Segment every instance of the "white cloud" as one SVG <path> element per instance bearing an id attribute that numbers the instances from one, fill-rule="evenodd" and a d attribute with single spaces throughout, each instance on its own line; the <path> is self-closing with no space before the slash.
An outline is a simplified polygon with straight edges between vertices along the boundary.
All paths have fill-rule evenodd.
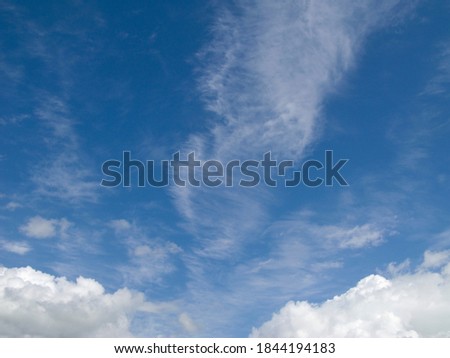
<path id="1" fill-rule="evenodd" d="M 0 267 L 0 337 L 122 337 L 130 336 L 130 323 L 134 314 L 138 311 L 154 312 L 159 310 L 157 306 L 145 301 L 143 294 L 131 291 L 126 288 L 121 289 L 113 293 L 106 293 L 103 287 L 95 280 L 79 277 L 74 283 L 63 277 L 55 277 L 35 270 L 30 267 L 14 268 L 8 268 Z"/>
<path id="2" fill-rule="evenodd" d="M 447 42 L 441 45 L 440 51 L 435 68 L 436 66 L 436 73 L 433 78 L 429 81 L 424 90 L 421 94 L 432 95 L 440 95 L 447 96 L 450 83 L 450 43 Z"/>
<path id="3" fill-rule="evenodd" d="M 276 153 L 297 157 L 314 140 L 323 101 L 326 95 L 336 87 L 343 75 L 352 66 L 355 53 L 368 33 L 393 16 L 390 12 L 399 1 L 366 1 L 360 4 L 349 1 L 333 2 L 327 1 L 246 1 L 238 3 L 236 11 L 223 10 L 215 23 L 214 40 L 204 51 L 203 55 L 211 64 L 206 68 L 201 85 L 209 109 L 218 114 L 226 123 L 214 129 L 217 154 L 231 153 L 238 155 L 260 151 L 271 150 Z"/>
<path id="4" fill-rule="evenodd" d="M 29 245 L 27 243 L 23 242 L 0 241 L 0 244 L 3 250 L 20 255 L 24 255 L 30 251 L 31 249 Z"/>
<path id="5" fill-rule="evenodd" d="M 447 229 L 441 232 L 433 238 L 437 243 L 437 247 L 442 249 L 443 248 L 450 246 L 450 229 Z"/>
<path id="6" fill-rule="evenodd" d="M 198 331 L 198 329 L 194 322 L 188 314 L 183 312 L 179 316 L 179 321 L 181 325 L 186 332 L 190 334 L 193 334 Z"/>
<path id="7" fill-rule="evenodd" d="M 61 238 L 66 238 L 69 236 L 68 232 L 67 232 L 72 225 L 72 223 L 66 219 L 64 218 L 58 220 L 59 232 Z"/>
<path id="8" fill-rule="evenodd" d="M 70 116 L 70 113 L 65 102 L 56 96 L 48 96 L 41 102 L 39 107 L 35 111 L 36 116 L 50 128 L 55 139 L 62 139 L 66 141 L 65 146 L 75 146 L 77 141 L 77 137 L 74 130 L 73 120 Z M 47 140 L 54 139 L 52 138 Z"/>
<path id="9" fill-rule="evenodd" d="M 396 8 L 397 0 L 355 2 L 351 1 L 241 1 L 219 11 L 212 28 L 212 40 L 199 55 L 206 65 L 202 68 L 199 83 L 207 108 L 217 115 L 208 132 L 190 136 L 183 151 L 195 151 L 198 160 L 215 159 L 225 162 L 231 159 L 258 159 L 269 149 L 277 159 L 300 160 L 319 137 L 323 122 L 322 107 L 329 93 L 337 91 L 341 80 L 353 65 L 355 57 L 367 35 L 402 12 Z M 216 308 L 233 306 L 237 298 L 251 306 L 258 306 L 257 297 L 264 301 L 264 289 L 276 290 L 278 299 L 291 296 L 293 279 L 301 281 L 295 290 L 299 290 L 316 279 L 316 274 L 302 270 L 311 260 L 311 254 L 315 257 L 326 251 L 320 236 L 299 230 L 293 233 L 281 253 L 271 249 L 279 244 L 279 237 L 267 235 L 271 228 L 273 215 L 277 215 L 274 192 L 261 185 L 250 190 L 239 188 L 228 189 L 214 188 L 171 187 L 174 204 L 185 220 L 182 225 L 194 238 L 194 254 L 186 259 L 193 301 L 202 308 L 199 316 L 210 317 L 199 323 L 202 327 L 218 326 L 217 332 L 223 332 L 228 323 L 225 319 L 233 320 L 241 307 L 231 310 Z M 327 229 L 342 229 L 338 237 L 324 238 L 329 248 L 358 248 L 377 245 L 382 242 L 382 231 L 373 226 L 339 226 Z M 252 263 L 221 273 L 227 294 L 222 305 L 210 303 L 218 294 L 212 267 L 241 260 L 245 257 Z M 253 247 L 269 248 L 271 255 L 257 260 L 252 252 Z M 331 267 L 340 265 L 334 258 L 325 257 Z M 316 266 L 317 270 L 325 271 L 325 267 Z M 315 246 L 322 250 L 310 250 Z"/>
<path id="10" fill-rule="evenodd" d="M 96 202 L 98 195 L 97 190 L 99 187 L 98 183 L 93 180 L 93 175 L 85 166 L 81 165 L 83 161 L 80 154 L 75 152 L 71 152 L 69 147 L 65 152 L 56 154 L 50 159 L 40 164 L 40 170 L 33 173 L 32 180 L 37 186 L 37 193 L 66 200 L 75 202 L 80 201 L 85 201 Z"/>
<path id="11" fill-rule="evenodd" d="M 29 219 L 27 223 L 20 228 L 20 229 L 26 236 L 36 238 L 48 238 L 56 236 L 56 227 L 57 221 L 53 219 L 45 219 L 39 216 L 36 216 Z"/>
<path id="12" fill-rule="evenodd" d="M 392 233 L 389 230 L 381 229 L 380 224 L 372 223 L 366 223 L 358 225 L 351 225 L 346 223 L 322 225 L 317 224 L 310 218 L 303 218 L 300 213 L 299 217 L 294 215 L 285 220 L 281 220 L 272 224 L 270 231 L 287 238 L 291 237 L 295 240 L 300 240 L 305 243 L 308 241 L 324 249 L 331 248 L 334 252 L 337 248 L 342 249 L 359 249 L 369 247 L 377 246 L 383 243 L 384 237 Z"/>
<path id="13" fill-rule="evenodd" d="M 29 219 L 27 223 L 19 228 L 26 236 L 39 239 L 55 237 L 57 234 L 62 237 L 67 237 L 67 229 L 72 225 L 68 220 L 64 218 L 60 219 L 45 219 L 40 216 L 36 216 Z"/>
<path id="14" fill-rule="evenodd" d="M 13 211 L 17 209 L 18 208 L 22 207 L 22 205 L 21 204 L 17 202 L 12 201 L 6 204 L 6 209 L 11 210 L 9 211 Z"/>
<path id="15" fill-rule="evenodd" d="M 387 265 L 386 271 L 389 275 L 393 276 L 397 276 L 408 271 L 410 268 L 411 262 L 408 258 L 402 262 L 397 264 L 396 262 L 392 262 Z"/>
<path id="16" fill-rule="evenodd" d="M 121 268 L 122 273 L 125 275 L 127 282 L 159 282 L 164 275 L 173 272 L 176 268 L 174 261 L 178 255 L 182 252 L 181 248 L 172 242 L 157 240 L 148 240 L 144 238 L 136 239 L 128 238 L 128 248 L 130 260 L 129 264 Z M 141 242 L 146 242 L 145 244 Z"/>
<path id="17" fill-rule="evenodd" d="M 115 230 L 118 231 L 126 231 L 131 229 L 132 227 L 131 223 L 124 219 L 118 219 L 116 220 L 112 220 L 109 222 L 109 226 Z"/>
<path id="18" fill-rule="evenodd" d="M 133 255 L 137 258 L 142 257 L 151 258 L 155 261 L 164 261 L 169 255 L 174 254 L 180 253 L 182 251 L 180 247 L 175 244 L 171 242 L 166 242 L 163 244 L 159 243 L 159 244 L 152 242 L 151 244 L 143 245 L 136 246 L 133 251 Z"/>
<path id="19" fill-rule="evenodd" d="M 325 231 L 324 235 L 328 239 L 337 240 L 339 247 L 344 248 L 360 248 L 370 246 L 376 246 L 382 243 L 383 238 L 384 234 L 383 231 L 370 224 L 364 224 L 364 225 L 347 228 L 342 228 L 334 226 L 326 226 L 321 229 Z"/>
<path id="20" fill-rule="evenodd" d="M 424 254 L 424 258 L 423 263 L 421 266 L 422 268 L 427 269 L 439 267 L 441 266 L 445 263 L 449 261 L 450 257 L 450 250 L 442 251 L 433 251 L 427 250 Z"/>
<path id="21" fill-rule="evenodd" d="M 312 304 L 305 301 L 299 302 L 289 302 L 267 322 L 257 329 L 253 329 L 252 336 L 257 337 L 439 337 L 443 336 L 450 337 L 450 272 L 449 255 L 445 261 L 440 259 L 444 257 L 434 252 L 434 258 L 430 260 L 429 252 L 422 267 L 428 267 L 430 262 L 435 269 L 439 264 L 440 272 L 426 271 L 422 269 L 410 274 L 400 274 L 390 280 L 378 275 L 371 275 L 361 280 L 357 285 L 341 295 L 333 298 L 321 304 Z M 439 256 L 438 260 L 433 259 Z"/>

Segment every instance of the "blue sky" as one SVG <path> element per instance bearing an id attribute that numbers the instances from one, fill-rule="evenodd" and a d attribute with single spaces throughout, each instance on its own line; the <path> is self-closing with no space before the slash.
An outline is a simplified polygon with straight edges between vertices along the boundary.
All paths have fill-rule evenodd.
<path id="1" fill-rule="evenodd" d="M 342 1 L 144 2 L 20 1 L 0 3 L 0 228 L 0 302 L 0 335 L 5 336 L 299 336 L 450 336 L 450 321 L 444 319 L 450 297 L 449 154 L 450 8 L 445 1 Z M 329 148 L 337 158 L 350 159 L 342 171 L 350 186 L 226 188 L 222 187 L 102 188 L 102 162 L 121 158 L 125 149 L 141 161 L 171 159 L 173 153 L 194 151 L 201 160 L 259 159 L 269 150 L 279 160 L 322 159 Z M 420 292 L 428 292 L 435 305 L 431 313 L 420 305 Z M 368 309 L 371 298 L 384 303 Z M 89 316 L 85 323 L 77 321 L 75 315 Z M 411 298 L 399 307 L 398 296 Z"/>

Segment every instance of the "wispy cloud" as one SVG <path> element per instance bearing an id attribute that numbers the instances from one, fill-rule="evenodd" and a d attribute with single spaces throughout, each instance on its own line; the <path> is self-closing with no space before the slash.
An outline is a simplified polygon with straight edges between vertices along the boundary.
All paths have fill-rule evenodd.
<path id="1" fill-rule="evenodd" d="M 198 151 L 200 159 L 213 158 L 225 161 L 235 158 L 245 158 L 260 157 L 264 152 L 269 150 L 282 159 L 298 159 L 317 137 L 321 120 L 321 108 L 326 95 L 335 90 L 347 70 L 352 67 L 355 55 L 367 34 L 393 17 L 390 11 L 397 6 L 397 1 L 367 2 L 363 4 L 323 2 L 267 1 L 237 3 L 233 9 L 220 9 L 213 30 L 213 39 L 200 55 L 208 64 L 204 69 L 199 83 L 208 108 L 217 114 L 217 120 L 208 135 L 197 134 L 190 137 L 185 149 Z M 212 190 L 185 188 L 174 188 L 175 205 L 193 228 L 201 228 L 202 232 L 213 232 L 212 237 L 221 240 L 221 235 L 214 235 L 215 230 L 225 233 L 237 227 L 251 226 L 254 230 L 264 219 L 270 196 L 263 190 Z M 232 246 L 242 237 L 255 233 L 250 230 L 243 235 L 233 233 Z M 232 215 L 236 212 L 245 213 L 243 221 L 241 215 Z"/>
<path id="2" fill-rule="evenodd" d="M 126 264 L 122 264 L 118 265 L 118 270 L 124 277 L 125 282 L 138 285 L 149 282 L 156 283 L 161 282 L 162 277 L 175 271 L 176 267 L 175 263 L 182 250 L 179 246 L 172 242 L 162 239 L 158 236 L 152 237 L 143 228 L 139 227 L 137 223 L 132 223 L 125 219 L 116 219 L 110 221 L 107 225 L 114 230 L 115 235 L 120 241 L 126 251 L 128 259 Z"/>
<path id="3" fill-rule="evenodd" d="M 32 179 L 37 186 L 37 191 L 39 194 L 76 202 L 81 201 L 89 201 L 93 202 L 97 200 L 99 184 L 93 180 L 93 174 L 85 163 L 84 158 L 85 156 L 80 148 L 78 141 L 78 135 L 75 129 L 75 120 L 70 112 L 66 103 L 61 98 L 48 95 L 43 97 L 40 105 L 36 110 L 36 115 L 50 131 L 50 135 L 43 140 L 48 144 L 51 153 L 46 159 L 33 168 Z"/>
<path id="4" fill-rule="evenodd" d="M 24 255 L 31 251 L 31 247 L 26 242 L 14 241 L 10 241 L 0 240 L 0 245 L 2 249 L 8 252 L 20 255 Z"/>
<path id="5" fill-rule="evenodd" d="M 46 238 L 51 238 L 57 236 L 64 237 L 68 228 L 71 224 L 68 220 L 64 218 L 60 219 L 46 219 L 40 216 L 36 216 L 29 219 L 26 224 L 20 227 L 20 231 L 29 237 L 41 239 Z"/>
<path id="6" fill-rule="evenodd" d="M 9 201 L 11 202 L 8 202 L 5 206 L 6 209 L 10 211 L 15 211 L 17 209 L 22 207 L 22 204 L 19 203 L 14 201 Z"/>
<path id="7" fill-rule="evenodd" d="M 450 43 L 441 44 L 439 50 L 440 50 L 436 60 L 436 72 L 429 82 L 427 84 L 422 94 L 423 95 L 442 96 L 447 97 L 449 92 L 450 84 Z"/>
<path id="8" fill-rule="evenodd" d="M 210 255 L 201 256 L 197 253 L 185 256 L 184 260 L 189 272 L 189 291 L 186 295 L 186 309 L 201 327 L 207 327 L 207 332 L 226 332 L 227 326 L 239 320 L 241 316 L 252 317 L 256 322 L 261 320 L 261 312 L 271 312 L 275 306 L 294 298 L 303 298 L 314 297 L 336 289 L 334 278 L 348 268 L 346 259 L 355 252 L 359 255 L 369 254 L 373 247 L 380 245 L 394 232 L 390 222 L 365 222 L 363 217 L 354 218 L 350 221 L 344 219 L 340 216 L 324 219 L 322 214 L 310 212 L 294 212 L 284 218 L 271 223 L 254 241 L 249 240 L 242 244 L 243 249 L 236 252 L 236 260 Z M 217 296 L 222 297 L 220 302 L 214 301 Z M 240 334 L 246 334 L 244 326 Z M 215 280 L 220 276 L 220 284 Z"/>
<path id="9" fill-rule="evenodd" d="M 221 9 L 213 30 L 213 40 L 200 55 L 209 62 L 199 83 L 208 107 L 220 117 L 212 132 L 213 137 L 212 150 L 218 156 L 243 156 L 269 150 L 277 154 L 296 158 L 302 155 L 305 149 L 317 138 L 322 104 L 326 95 L 334 91 L 345 73 L 353 65 L 354 57 L 366 35 L 393 15 L 389 12 L 396 6 L 397 1 L 367 2 L 358 5 L 348 1 L 338 3 L 317 1 L 281 1 L 277 2 L 263 1 L 242 1 L 232 9 Z"/>
<path id="10" fill-rule="evenodd" d="M 77 136 L 74 127 L 74 119 L 72 118 L 66 103 L 59 97 L 44 94 L 40 104 L 35 111 L 35 115 L 51 130 L 52 136 L 45 138 L 49 141 L 60 141 L 54 144 L 61 144 L 61 141 L 65 147 L 68 147 L 73 149 L 77 147 Z"/>
<path id="11" fill-rule="evenodd" d="M 150 227 L 156 223 L 132 201 L 132 194 L 122 204 L 133 206 L 132 219 L 125 213 L 108 222 L 108 218 L 122 208 L 99 206 L 71 214 L 74 204 L 100 201 L 98 181 L 94 180 L 90 161 L 99 147 L 105 148 L 106 143 L 95 143 L 92 154 L 85 151 L 85 142 L 80 128 L 91 129 L 74 104 L 88 102 L 92 92 L 77 96 L 86 87 L 71 87 L 78 79 L 74 64 L 78 59 L 98 45 L 91 27 L 66 25 L 63 18 L 45 30 L 18 12 L 20 19 L 11 16 L 21 29 L 24 56 L 39 64 L 39 73 L 49 79 L 38 84 L 47 89 L 28 91 L 31 98 L 26 119 L 38 127 L 40 150 L 30 169 L 35 190 L 34 202 L 21 197 L 20 203 L 32 207 L 50 199 L 69 212 L 54 214 L 47 208 L 45 217 L 35 216 L 24 223 L 19 230 L 29 238 L 62 240 L 33 240 L 33 250 L 57 246 L 59 257 L 47 265 L 59 273 L 76 277 L 81 269 L 112 278 L 109 283 L 121 280 L 134 287 L 146 287 L 146 293 L 163 286 L 170 275 L 171 283 L 181 281 L 181 293 L 182 312 L 169 305 L 159 305 L 124 299 L 125 310 L 134 305 L 139 306 L 139 313 L 168 311 L 157 330 L 140 331 L 175 334 L 180 327 L 188 334 L 212 335 L 247 334 L 249 329 L 239 322 L 261 322 L 263 313 L 271 312 L 293 298 L 306 299 L 312 294 L 326 291 L 328 282 L 324 277 L 332 271 L 337 277 L 346 264 L 345 255 L 362 254 L 385 242 L 391 233 L 389 224 L 368 215 L 349 213 L 350 204 L 338 209 L 344 213 L 339 218 L 321 212 L 321 221 L 313 216 L 302 215 L 294 200 L 281 203 L 287 193 L 281 188 L 270 190 L 262 186 L 250 189 L 241 188 L 171 187 L 170 192 L 181 219 L 166 207 L 155 215 L 155 222 L 170 221 L 178 230 L 173 237 Z M 209 41 L 199 53 L 199 88 L 211 117 L 204 132 L 190 134 L 181 148 L 185 154 L 192 149 L 201 160 L 259 159 L 269 149 L 277 159 L 299 160 L 310 154 L 327 124 L 323 109 L 329 95 L 339 90 L 342 81 L 355 64 L 355 59 L 367 36 L 379 27 L 396 21 L 410 5 L 391 0 L 357 2 L 351 1 L 255 1 L 230 2 L 218 8 Z M 48 309 L 50 319 L 69 308 L 76 314 L 83 314 L 85 308 L 73 292 L 85 292 L 85 281 L 75 283 L 27 270 L 8 273 L 13 278 L 31 276 L 58 290 L 70 303 L 61 307 L 53 295 L 48 306 L 34 297 L 19 302 L 30 308 L 33 332 L 41 328 L 35 323 L 34 309 Z M 120 334 L 129 334 L 130 317 L 114 304 L 114 315 L 100 308 L 98 321 L 65 334 L 77 334 L 83 329 L 91 335 L 115 334 L 97 327 L 106 324 Z M 83 58 L 92 72 L 81 70 L 80 82 L 87 78 L 102 81 L 124 58 L 116 63 L 89 61 L 89 56 Z M 95 282 L 88 281 L 95 294 L 87 293 L 86 305 L 94 308 L 111 302 L 116 294 L 106 295 Z M 12 83 L 21 82 L 21 67 L 12 66 L 12 57 L 5 60 L 0 56 L 0 72 Z M 25 241 L 8 245 L 11 253 L 25 254 L 30 247 Z M 19 125 L 23 119 L 18 115 L 0 118 L 0 125 Z M 140 323 L 133 323 L 133 327 L 155 326 L 145 314 Z M 39 284 L 27 279 L 23 290 L 33 292 Z M 430 252 L 428 263 L 433 265 L 443 259 Z M 28 334 L 19 323 L 17 334 Z M 114 108 L 109 102 L 102 108 L 108 112 Z M 420 158 L 424 152 L 419 150 L 410 159 Z M 51 326 L 46 334 L 55 334 Z M 104 64 L 99 74 L 93 72 Z M 109 53 L 104 52 L 102 58 L 109 58 Z M 82 16 L 87 21 L 95 16 Z M 5 297 L 8 305 L 13 298 Z"/>
<path id="12" fill-rule="evenodd" d="M 119 270 L 125 277 L 125 282 L 137 283 L 139 284 L 151 282 L 156 283 L 160 283 L 163 276 L 175 271 L 176 267 L 174 264 L 175 259 L 182 251 L 180 247 L 173 243 L 155 239 L 154 240 L 140 239 L 147 244 L 138 244 L 135 239 L 129 238 L 128 248 L 129 262 L 125 267 L 123 264 Z"/>
<path id="13" fill-rule="evenodd" d="M 75 67 L 83 56 L 89 56 L 90 52 L 81 51 L 91 39 L 87 39 L 84 27 L 77 32 L 76 26 L 67 25 L 65 19 L 59 19 L 50 26 L 45 26 L 27 12 L 27 7 L 2 1 L 0 10 L 5 14 L 1 19 L 14 30 L 14 41 L 21 45 L 11 46 L 1 41 L 2 48 L 7 49 L 0 58 L 0 77 L 4 86 L 11 89 L 2 95 L 10 104 L 4 113 L 11 113 L 0 118 L 0 124 L 20 125 L 26 118 L 28 122 L 38 123 L 36 140 L 41 140 L 41 144 L 48 144 L 42 150 L 43 160 L 34 160 L 34 165 L 30 166 L 32 179 L 37 187 L 38 195 L 75 202 L 96 200 L 98 184 L 94 179 L 89 166 L 87 156 L 80 144 L 76 127 L 77 117 L 69 103 L 73 95 L 73 84 L 77 78 Z M 66 42 L 61 40 L 61 33 L 71 39 Z M 73 4 L 73 11 L 79 11 L 77 5 Z M 88 26 L 96 27 L 95 21 Z M 38 84 L 32 84 L 35 79 Z"/>
<path id="14" fill-rule="evenodd" d="M 336 246 L 343 249 L 348 248 L 356 249 L 373 246 L 377 246 L 381 244 L 385 235 L 384 230 L 376 227 L 370 224 L 364 224 L 362 225 L 357 225 L 353 227 L 342 227 L 330 225 L 318 226 L 311 228 L 313 234 L 327 242 L 331 246 L 337 245 Z"/>
<path id="15" fill-rule="evenodd" d="M 398 7 L 399 1 L 338 2 L 306 1 L 244 1 L 218 9 L 210 42 L 199 54 L 199 59 L 207 64 L 201 68 L 199 86 L 207 108 L 215 115 L 210 132 L 191 135 L 185 146 L 186 151 L 195 150 L 200 160 L 213 159 L 223 160 L 260 158 L 269 149 L 277 159 L 301 159 L 319 138 L 324 122 L 322 107 L 327 96 L 337 90 L 342 79 L 353 66 L 355 57 L 367 35 L 379 27 L 396 21 L 405 8 Z M 174 203 L 184 219 L 184 227 L 194 238 L 194 253 L 186 260 L 191 281 L 189 285 L 195 291 L 220 293 L 210 278 L 212 270 L 225 276 L 225 290 L 230 290 L 229 304 L 265 294 L 270 285 L 282 286 L 287 281 L 276 279 L 287 272 L 296 272 L 301 278 L 297 287 L 306 287 L 314 281 L 305 266 L 313 263 L 304 257 L 310 248 L 322 240 L 341 249 L 357 249 L 379 245 L 385 236 L 383 230 L 369 223 L 341 226 L 324 225 L 319 228 L 307 222 L 299 223 L 308 228 L 312 243 L 297 239 L 284 240 L 286 257 L 278 258 L 274 251 L 260 257 L 249 254 L 253 247 L 270 249 L 272 236 L 265 234 L 279 218 L 268 214 L 275 202 L 274 194 L 262 187 L 246 190 L 242 188 L 220 189 L 178 187 L 172 189 Z M 340 266 L 339 260 L 325 256 L 320 258 L 324 265 L 315 267 L 317 271 Z M 247 257 L 247 263 L 236 267 L 229 263 L 225 274 L 221 264 L 234 262 L 234 258 Z M 193 293 L 190 301 L 200 300 L 202 307 L 208 306 L 207 299 Z M 211 304 L 211 313 L 218 308 Z M 246 287 L 246 294 L 238 286 Z"/>
<path id="16" fill-rule="evenodd" d="M 60 154 L 56 154 L 44 162 L 39 163 L 39 169 L 34 168 L 32 179 L 37 186 L 36 191 L 38 195 L 76 202 L 84 201 L 91 202 L 95 202 L 98 198 L 98 191 L 99 187 L 98 182 L 93 180 L 93 172 L 84 166 L 80 157 L 77 153 L 67 151 Z"/>
<path id="17" fill-rule="evenodd" d="M 427 270 L 428 269 L 433 269 L 441 267 L 445 264 L 450 261 L 450 250 L 440 251 L 435 251 L 427 250 L 426 252 L 425 250 L 423 262 L 420 268 Z"/>
<path id="18" fill-rule="evenodd" d="M 111 220 L 108 224 L 108 226 L 112 228 L 117 232 L 126 232 L 132 229 L 132 224 L 128 221 L 124 219 L 117 219 L 115 220 Z"/>

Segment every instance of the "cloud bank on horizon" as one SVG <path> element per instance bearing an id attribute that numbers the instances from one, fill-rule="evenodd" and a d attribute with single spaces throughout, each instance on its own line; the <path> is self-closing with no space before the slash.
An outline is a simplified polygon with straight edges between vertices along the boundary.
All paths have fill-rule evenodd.
<path id="1" fill-rule="evenodd" d="M 449 143 L 450 32 L 446 30 L 450 15 L 448 5 L 437 2 L 365 1 L 230 1 L 220 5 L 202 2 L 159 4 L 60 3 L 20 4 L 1 0 L 0 83 L 6 89 L 0 96 L 0 337 L 228 336 L 287 337 L 450 337 L 449 302 L 450 298 Z M 344 171 L 349 187 L 219 187 L 101 188 L 102 163 L 128 150 L 141 161 L 170 159 L 172 153 L 194 151 L 200 160 L 259 159 L 268 150 L 279 160 L 321 159 L 326 148 L 350 160 Z M 136 172 L 131 173 L 132 183 L 137 182 Z"/>

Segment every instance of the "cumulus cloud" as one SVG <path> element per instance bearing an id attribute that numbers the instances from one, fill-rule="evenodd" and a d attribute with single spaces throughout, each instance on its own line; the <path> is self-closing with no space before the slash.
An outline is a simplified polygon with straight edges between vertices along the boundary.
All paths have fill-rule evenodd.
<path id="1" fill-rule="evenodd" d="M 110 227 L 116 231 L 118 232 L 123 231 L 130 230 L 132 227 L 131 223 L 128 221 L 124 219 L 117 219 L 115 220 L 111 220 L 109 223 L 109 227 Z"/>
<path id="2" fill-rule="evenodd" d="M 55 227 L 56 225 L 56 221 L 51 219 L 52 220 L 45 219 L 39 216 L 35 216 L 29 220 L 26 224 L 21 227 L 20 229 L 25 235 L 29 237 L 40 238 L 47 238 L 52 237 L 56 235 L 56 231 Z"/>
<path id="3" fill-rule="evenodd" d="M 106 293 L 102 285 L 92 279 L 80 277 L 74 282 L 69 281 L 63 277 L 57 277 L 35 270 L 31 267 L 13 268 L 0 267 L 0 336 L 7 337 L 119 337 L 131 336 L 130 325 L 133 315 L 138 311 L 155 312 L 155 305 L 145 301 L 143 294 L 131 291 L 125 288 L 112 293 Z"/>
<path id="4" fill-rule="evenodd" d="M 26 224 L 20 227 L 20 231 L 29 237 L 41 239 L 54 237 L 58 234 L 61 236 L 65 236 L 67 235 L 66 231 L 71 225 L 69 221 L 65 218 L 59 219 L 46 219 L 40 216 L 36 216 L 31 218 L 30 218 Z"/>
<path id="5" fill-rule="evenodd" d="M 253 329 L 252 336 L 257 337 L 450 337 L 450 262 L 448 253 L 433 253 L 432 259 L 428 251 L 424 259 L 424 263 L 416 272 L 401 274 L 390 279 L 385 278 L 379 275 L 371 275 L 364 278 L 354 287 L 343 294 L 335 297 L 321 304 L 312 304 L 306 301 L 298 302 L 289 302 L 267 322 L 257 329 Z M 422 269 L 426 267 L 440 268 L 437 272 Z"/>

